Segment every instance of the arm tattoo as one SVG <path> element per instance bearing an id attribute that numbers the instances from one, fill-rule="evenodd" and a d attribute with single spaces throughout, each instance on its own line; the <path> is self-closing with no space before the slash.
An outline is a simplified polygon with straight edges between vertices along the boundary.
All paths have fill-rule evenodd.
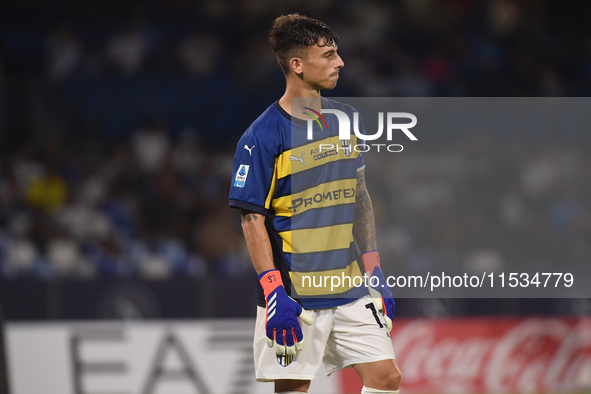
<path id="1" fill-rule="evenodd" d="M 241 225 L 243 228 L 245 220 L 246 221 L 249 222 L 256 221 L 259 219 L 258 215 L 255 213 L 244 210 L 241 210 Z"/>
<path id="2" fill-rule="evenodd" d="M 370 197 L 366 187 L 365 178 L 365 170 L 360 170 L 357 175 L 354 222 L 353 230 L 353 234 L 362 254 L 363 253 L 373 250 L 377 250 L 375 223 L 374 213 Z"/>

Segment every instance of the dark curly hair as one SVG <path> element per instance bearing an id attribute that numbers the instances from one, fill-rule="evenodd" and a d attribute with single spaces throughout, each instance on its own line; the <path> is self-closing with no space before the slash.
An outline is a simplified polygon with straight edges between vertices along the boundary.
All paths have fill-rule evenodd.
<path id="1" fill-rule="evenodd" d="M 322 22 L 296 13 L 293 14 L 283 15 L 276 19 L 269 33 L 269 39 L 283 72 L 287 75 L 290 69 L 289 60 L 295 57 L 306 58 L 308 47 L 315 45 L 324 46 L 338 45 L 338 36 L 332 29 Z"/>

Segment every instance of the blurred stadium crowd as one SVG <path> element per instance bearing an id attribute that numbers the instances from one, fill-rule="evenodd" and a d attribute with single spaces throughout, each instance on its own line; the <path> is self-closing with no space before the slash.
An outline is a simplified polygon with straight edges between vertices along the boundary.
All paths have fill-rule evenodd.
<path id="1" fill-rule="evenodd" d="M 374 155 L 367 171 L 367 179 L 376 211 L 379 249 L 385 261 L 394 261 L 400 271 L 417 274 L 431 270 L 461 273 L 521 270 L 553 272 L 560 267 L 576 267 L 588 273 L 591 261 L 591 160 L 583 148 L 566 144 L 559 146 L 547 142 L 537 143 L 518 137 L 507 140 L 495 140 L 491 135 L 481 130 L 464 141 L 435 152 L 400 155 L 394 160 L 386 155 Z M 372 167 L 387 168 L 389 173 L 387 180 L 380 171 L 372 171 Z"/>
<path id="2" fill-rule="evenodd" d="M 39 133 L 5 130 L 0 165 L 0 275 L 4 277 L 101 276 L 137 276 L 162 279 L 176 275 L 243 275 L 251 269 L 240 228 L 238 213 L 227 208 L 233 153 L 238 137 L 259 114 L 283 93 L 283 77 L 265 37 L 268 29 L 277 15 L 297 11 L 325 21 L 340 35 L 339 51 L 345 63 L 341 81 L 331 96 L 588 96 L 591 92 L 591 28 L 587 21 L 591 4 L 529 0 L 368 1 L 216 0 L 196 2 L 172 0 L 138 3 L 86 2 L 68 7 L 37 3 L 4 6 L 0 19 L 2 39 L 0 58 L 5 79 L 12 88 L 26 90 L 36 80 L 54 115 L 67 119 L 65 128 Z M 469 143 L 451 145 L 446 154 L 434 154 L 402 155 L 384 183 L 383 173 L 367 170 L 378 219 L 378 242 L 383 258 L 409 270 L 440 266 L 501 266 L 517 259 L 535 264 L 570 260 L 591 263 L 591 160 L 581 146 L 556 146 L 522 139 L 502 144 L 494 135 L 476 133 Z M 10 126 L 10 110 L 4 121 Z"/>

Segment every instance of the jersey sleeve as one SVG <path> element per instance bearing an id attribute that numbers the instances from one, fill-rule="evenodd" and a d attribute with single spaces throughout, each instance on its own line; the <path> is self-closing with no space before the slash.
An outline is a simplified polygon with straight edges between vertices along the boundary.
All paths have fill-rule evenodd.
<path id="1" fill-rule="evenodd" d="M 364 169 L 365 167 L 365 163 L 363 158 L 363 154 L 360 152 L 357 157 L 356 161 L 356 165 L 357 171 L 360 171 Z"/>
<path id="2" fill-rule="evenodd" d="M 272 192 L 271 187 L 275 169 L 275 154 L 274 150 L 263 143 L 262 138 L 254 134 L 245 134 L 238 143 L 234 159 L 233 170 L 229 199 L 229 207 L 242 209 L 266 215 L 269 207 L 267 204 L 269 194 Z"/>

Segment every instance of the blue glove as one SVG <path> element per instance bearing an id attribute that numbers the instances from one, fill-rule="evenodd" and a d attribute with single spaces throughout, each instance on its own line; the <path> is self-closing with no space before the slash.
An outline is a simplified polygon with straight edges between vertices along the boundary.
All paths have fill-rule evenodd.
<path id="1" fill-rule="evenodd" d="M 308 325 L 312 325 L 314 321 L 312 317 L 294 300 L 288 296 L 281 279 L 280 272 L 276 269 L 263 272 L 258 276 L 264 291 L 266 300 L 266 330 L 267 344 L 270 348 L 274 346 L 278 355 L 296 355 L 296 350 L 302 350 L 304 345 L 304 340 L 298 317 Z"/>
<path id="2" fill-rule="evenodd" d="M 360 255 L 365 269 L 370 275 L 370 286 L 369 291 L 376 309 L 384 315 L 384 319 L 389 332 L 392 328 L 392 321 L 395 311 L 395 303 L 392 292 L 387 284 L 380 266 L 380 261 L 378 251 L 371 251 Z"/>

